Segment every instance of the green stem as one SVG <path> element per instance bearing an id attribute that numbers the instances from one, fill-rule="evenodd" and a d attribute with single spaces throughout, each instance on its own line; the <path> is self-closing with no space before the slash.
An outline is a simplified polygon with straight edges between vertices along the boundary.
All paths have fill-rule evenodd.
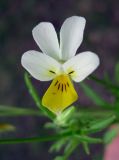
<path id="1" fill-rule="evenodd" d="M 39 116 L 42 114 L 40 112 L 36 110 L 23 108 L 17 107 L 16 106 L 14 107 L 8 106 L 0 105 L 0 116 L 28 116 L 32 115 L 33 116 Z"/>
<path id="2" fill-rule="evenodd" d="M 54 135 L 50 136 L 45 136 L 37 137 L 23 138 L 18 138 L 4 139 L 0 139 L 0 144 L 12 144 L 27 143 L 42 142 L 51 141 L 58 140 L 63 137 L 71 136 L 71 133 L 70 132 L 66 132 L 68 133 Z"/>
<path id="3" fill-rule="evenodd" d="M 28 73 L 25 73 L 24 80 L 25 78 L 25 82 L 30 94 L 31 94 L 32 97 L 37 107 L 40 108 L 40 109 L 42 112 L 44 114 L 52 120 L 55 118 L 55 115 L 46 108 L 43 106 L 42 105 L 41 100 L 36 89 L 35 88 L 32 84 L 30 77 L 29 79 L 30 75 L 29 77 Z"/>

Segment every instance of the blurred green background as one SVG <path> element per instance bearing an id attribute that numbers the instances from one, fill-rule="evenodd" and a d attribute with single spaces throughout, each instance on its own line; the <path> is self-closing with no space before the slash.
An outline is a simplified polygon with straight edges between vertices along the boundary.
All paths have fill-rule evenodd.
<path id="1" fill-rule="evenodd" d="M 64 20 L 68 17 L 74 15 L 83 16 L 86 18 L 87 22 L 84 34 L 84 39 L 82 44 L 78 51 L 79 52 L 90 50 L 98 54 L 101 60 L 101 64 L 96 73 L 101 79 L 107 71 L 113 80 L 112 74 L 113 76 L 114 67 L 119 58 L 119 0 L 51 0 L 0 0 L 0 104 L 36 109 L 36 107 L 32 99 L 28 93 L 27 89 L 24 83 L 24 70 L 21 65 L 21 57 L 24 52 L 31 49 L 40 50 L 33 39 L 31 31 L 39 22 L 45 21 L 49 21 L 53 23 L 58 33 Z M 0 160 L 37 160 L 41 159 L 48 160 L 52 160 L 54 155 L 48 153 L 48 149 L 51 143 L 33 143 L 35 144 L 5 145 L 0 145 Z M 49 120 L 45 118 L 40 118 L 31 116 L 25 117 L 8 117 L 0 118 L 0 123 L 10 123 L 16 126 L 16 131 L 11 133 L 0 133 L 0 138 L 9 137 L 27 137 L 48 134 L 47 129 L 44 133 L 43 127 L 44 123 Z M 83 152 L 82 148 L 78 148 L 76 153 L 72 157 L 71 159 L 76 160 L 92 160 L 98 153 L 102 153 L 103 149 L 101 145 L 96 145 L 91 147 L 91 151 L 92 155 L 88 156 Z M 39 82 L 33 79 L 34 84 L 38 89 L 40 96 L 45 92 L 45 90 L 49 84 Z M 83 93 L 83 92 L 79 90 L 80 99 L 79 102 L 84 103 L 90 104 L 90 102 Z M 95 86 L 94 86 L 104 97 L 108 99 L 108 94 Z"/>

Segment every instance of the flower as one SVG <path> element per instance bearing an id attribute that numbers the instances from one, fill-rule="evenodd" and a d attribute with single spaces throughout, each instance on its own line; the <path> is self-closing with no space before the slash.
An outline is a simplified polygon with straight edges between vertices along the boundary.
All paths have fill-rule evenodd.
<path id="1" fill-rule="evenodd" d="M 88 51 L 75 55 L 77 50 L 81 43 L 83 38 L 83 34 L 85 26 L 86 21 L 85 18 L 77 16 L 73 16 L 66 19 L 63 24 L 60 31 L 60 44 L 58 41 L 57 35 L 55 30 L 52 24 L 48 22 L 42 22 L 35 27 L 32 32 L 34 40 L 35 40 L 38 46 L 39 46 L 43 53 L 32 50 L 25 52 L 22 57 L 21 61 L 22 65 L 32 76 L 38 80 L 43 81 L 48 81 L 53 80 L 50 86 L 44 95 L 42 101 L 43 106 L 47 107 L 48 109 L 56 114 L 60 113 L 62 111 L 78 99 L 78 96 L 74 88 L 72 81 L 79 82 L 83 80 L 89 75 L 97 68 L 99 64 L 99 60 L 98 56 L 94 53 Z"/>

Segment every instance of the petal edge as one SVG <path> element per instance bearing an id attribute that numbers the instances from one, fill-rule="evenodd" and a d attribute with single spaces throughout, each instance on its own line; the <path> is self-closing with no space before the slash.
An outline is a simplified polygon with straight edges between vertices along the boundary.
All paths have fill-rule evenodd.
<path id="1" fill-rule="evenodd" d="M 51 23 L 47 22 L 42 22 L 40 23 L 35 27 L 34 28 L 32 31 L 32 33 L 33 37 L 37 44 L 39 46 L 43 53 L 44 53 L 58 60 L 61 58 L 61 52 L 60 54 L 59 44 L 56 32 L 54 27 Z"/>
<path id="2" fill-rule="evenodd" d="M 57 75 L 60 71 L 60 65 L 56 60 L 51 57 L 49 57 L 49 56 L 39 52 L 31 50 L 32 51 L 28 51 L 23 54 L 21 59 L 21 63 L 22 65 L 32 76 L 38 80 L 44 81 L 48 81 L 51 80 L 57 76 Z"/>
<path id="3" fill-rule="evenodd" d="M 86 21 L 84 17 L 74 16 L 67 18 L 64 22 L 61 28 L 60 33 L 60 47 L 62 55 L 62 59 L 64 60 L 68 60 L 69 59 L 75 55 L 77 50 L 79 47 L 83 39 L 83 34 L 85 26 Z"/>

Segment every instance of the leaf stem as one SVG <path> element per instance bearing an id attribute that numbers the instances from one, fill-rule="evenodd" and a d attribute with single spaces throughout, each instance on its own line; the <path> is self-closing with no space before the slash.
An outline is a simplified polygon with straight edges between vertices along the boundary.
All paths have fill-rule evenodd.
<path id="1" fill-rule="evenodd" d="M 63 137 L 71 136 L 71 133 L 69 132 L 61 134 L 60 134 L 49 136 L 34 137 L 26 138 L 13 138 L 9 139 L 11 138 L 7 139 L 0 139 L 0 144 L 13 144 L 28 143 L 42 142 L 51 141 L 58 140 Z"/>
<path id="2" fill-rule="evenodd" d="M 31 94 L 32 97 L 37 107 L 41 110 L 43 114 L 50 118 L 52 121 L 55 117 L 55 115 L 46 108 L 43 106 L 42 105 L 41 100 L 36 89 L 35 88 L 32 84 L 31 79 L 29 77 L 28 73 L 26 72 L 24 76 L 25 82 L 30 94 Z"/>
<path id="3" fill-rule="evenodd" d="M 36 110 L 24 108 L 17 107 L 15 106 L 16 107 L 10 106 L 0 105 L 0 116 L 30 116 L 30 115 L 35 116 L 39 116 L 42 114 Z"/>

